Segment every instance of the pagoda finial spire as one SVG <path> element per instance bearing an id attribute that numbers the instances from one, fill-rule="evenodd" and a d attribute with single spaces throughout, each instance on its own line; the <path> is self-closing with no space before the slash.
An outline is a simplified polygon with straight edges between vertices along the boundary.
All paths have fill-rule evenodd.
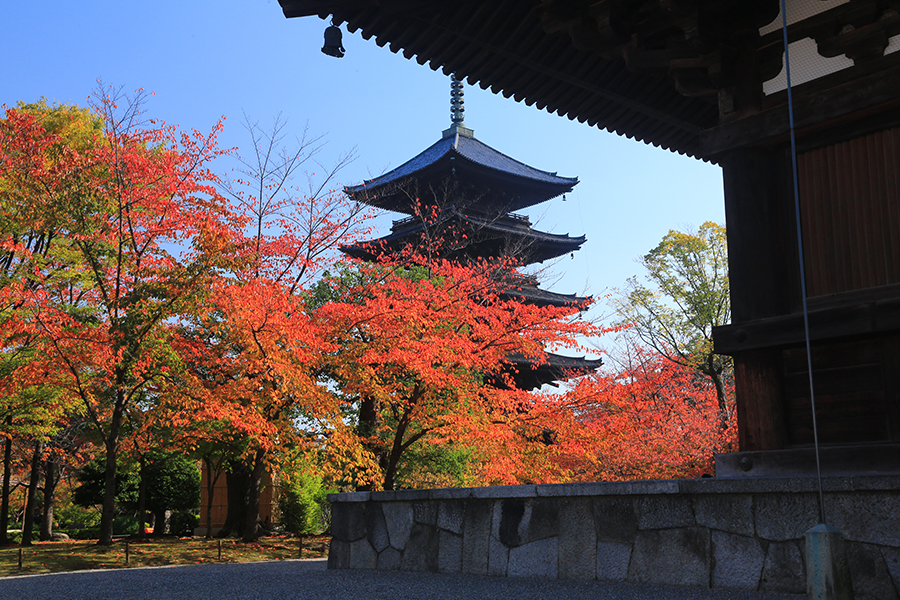
<path id="1" fill-rule="evenodd" d="M 457 79 L 455 73 L 451 77 L 451 124 L 455 124 L 464 125 L 464 114 L 465 110 L 464 103 L 464 91 L 462 82 Z"/>
<path id="2" fill-rule="evenodd" d="M 451 127 L 443 132 L 443 137 L 448 137 L 457 134 L 469 137 L 474 137 L 474 131 L 465 127 L 464 122 L 464 92 L 462 80 L 457 79 L 455 72 L 450 78 L 451 96 Z"/>

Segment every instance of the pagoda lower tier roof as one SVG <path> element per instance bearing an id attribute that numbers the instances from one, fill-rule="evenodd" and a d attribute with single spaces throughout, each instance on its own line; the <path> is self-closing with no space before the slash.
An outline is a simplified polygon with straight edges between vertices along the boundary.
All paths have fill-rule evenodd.
<path id="1" fill-rule="evenodd" d="M 429 239 L 443 238 L 438 247 L 430 249 L 447 258 L 477 258 L 514 256 L 524 265 L 545 261 L 578 250 L 586 240 L 585 236 L 574 237 L 544 232 L 531 228 L 526 220 L 509 215 L 493 219 L 483 216 L 462 214 L 456 211 L 449 211 L 438 219 L 437 223 L 429 224 L 418 218 L 410 218 L 395 222 L 390 234 L 376 239 L 341 247 L 341 251 L 354 257 L 372 261 L 394 254 L 411 245 L 423 243 L 427 232 Z"/>
<path id="2" fill-rule="evenodd" d="M 574 306 L 581 307 L 591 299 L 588 297 L 584 297 L 573 294 L 563 294 L 541 289 L 533 285 L 524 285 L 520 287 L 510 288 L 500 293 L 501 297 L 506 299 L 519 301 L 525 303 L 540 306 Z"/>
<path id="3" fill-rule="evenodd" d="M 510 374 L 519 389 L 531 390 L 546 384 L 564 381 L 576 377 L 586 375 L 596 370 L 603 364 L 602 359 L 587 359 L 583 357 L 569 357 L 546 352 L 546 362 L 538 363 L 517 353 L 506 357 L 510 364 Z"/>
<path id="4" fill-rule="evenodd" d="M 577 178 L 562 177 L 553 172 L 542 171 L 514 159 L 477 140 L 470 134 L 457 132 L 447 135 L 418 155 L 395 169 L 376 178 L 355 186 L 346 187 L 345 192 L 356 201 L 410 215 L 415 198 L 424 200 L 436 190 L 445 190 L 448 182 L 469 190 L 475 202 L 490 206 L 502 212 L 514 211 L 544 202 L 572 190 L 578 182 Z"/>

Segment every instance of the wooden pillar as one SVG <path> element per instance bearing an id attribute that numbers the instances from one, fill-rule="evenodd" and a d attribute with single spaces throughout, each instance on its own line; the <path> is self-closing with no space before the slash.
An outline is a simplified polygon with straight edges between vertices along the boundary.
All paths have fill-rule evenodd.
<path id="1" fill-rule="evenodd" d="M 733 324 L 789 314 L 798 285 L 796 278 L 796 251 L 793 244 L 789 153 L 782 147 L 772 150 L 738 150 L 729 153 L 722 158 L 729 257 L 729 271 Z M 782 353 L 780 349 L 765 349 L 735 354 L 735 381 L 740 451 L 782 449 L 788 444 L 785 421 Z"/>

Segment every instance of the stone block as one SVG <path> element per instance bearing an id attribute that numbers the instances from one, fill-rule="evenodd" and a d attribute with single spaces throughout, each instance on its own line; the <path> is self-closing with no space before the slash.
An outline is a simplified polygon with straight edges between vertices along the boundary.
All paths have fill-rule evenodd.
<path id="1" fill-rule="evenodd" d="M 526 501 L 526 510 L 519 528 L 520 537 L 523 543 L 536 541 L 559 535 L 559 510 L 562 503 L 560 499 L 535 499 Z"/>
<path id="2" fill-rule="evenodd" d="M 896 526 L 900 518 L 900 496 L 896 492 L 891 494 L 874 492 L 865 492 L 853 494 L 841 494 L 829 495 L 826 499 L 828 522 L 842 532 L 843 538 L 849 541 L 877 544 L 887 546 L 900 547 L 900 527 Z"/>
<path id="3" fill-rule="evenodd" d="M 424 489 L 416 489 L 412 490 L 385 490 L 369 492 L 373 501 L 386 502 L 409 502 L 426 500 L 430 499 L 432 490 Z"/>
<path id="4" fill-rule="evenodd" d="M 375 551 L 379 553 L 391 545 L 382 509 L 382 504 L 374 502 L 366 503 L 366 521 L 367 539 Z"/>
<path id="5" fill-rule="evenodd" d="M 382 510 L 391 546 L 402 552 L 405 548 L 413 525 L 413 512 L 411 504 L 404 502 L 392 502 L 382 504 Z"/>
<path id="6" fill-rule="evenodd" d="M 464 500 L 473 496 L 473 488 L 439 488 L 435 489 L 429 490 L 431 500 Z"/>
<path id="7" fill-rule="evenodd" d="M 490 536 L 492 519 L 492 506 L 488 500 L 466 500 L 465 507 L 465 517 L 463 538 L 462 572 L 472 574 L 485 575 L 488 571 L 489 540 Z"/>
<path id="8" fill-rule="evenodd" d="M 429 525 L 436 525 L 437 519 L 437 503 L 433 501 L 421 501 L 413 503 L 414 522 Z"/>
<path id="9" fill-rule="evenodd" d="M 886 567 L 894 584 L 895 589 L 900 589 L 900 549 L 896 548 L 881 548 L 882 555 L 885 561 Z"/>
<path id="10" fill-rule="evenodd" d="M 350 569 L 350 544 L 351 543 L 333 538 L 330 543 L 327 565 L 329 569 Z"/>
<path id="11" fill-rule="evenodd" d="M 708 586 L 710 581 L 711 545 L 709 532 L 701 528 L 684 528 L 680 529 L 656 530 L 643 531 L 638 533 L 634 546 L 628 573 L 628 580 L 634 582 L 676 585 Z"/>
<path id="12" fill-rule="evenodd" d="M 439 530 L 438 535 L 438 564 L 437 568 L 438 572 L 447 573 L 459 573 L 462 569 L 462 561 L 463 537 L 445 530 Z"/>
<path id="13" fill-rule="evenodd" d="M 729 494 L 725 495 L 710 495 L 694 496 L 693 501 L 694 514 L 697 525 L 712 529 L 744 536 L 751 537 L 755 535 L 754 516 L 752 497 L 748 495 L 740 495 Z"/>
<path id="14" fill-rule="evenodd" d="M 558 539 L 554 537 L 528 543 L 509 549 L 507 576 L 514 577 L 535 577 L 556 579 L 558 575 Z"/>
<path id="15" fill-rule="evenodd" d="M 632 544 L 636 538 L 638 519 L 635 510 L 635 501 L 629 497 L 601 497 L 592 499 L 592 504 L 597 540 Z"/>
<path id="16" fill-rule="evenodd" d="M 591 499 L 582 497 L 576 497 L 567 500 L 561 499 L 558 513 L 559 531 L 559 549 L 558 574 L 561 579 L 593 580 L 596 576 L 597 546 Z M 537 510 L 532 513 L 532 521 L 536 519 Z"/>
<path id="17" fill-rule="evenodd" d="M 523 543 L 523 533 L 520 527 L 523 523 L 527 524 L 526 513 L 526 507 L 530 518 L 531 503 L 526 503 L 525 498 L 510 498 L 494 502 L 491 532 L 493 537 L 508 547 L 514 547 Z"/>
<path id="18" fill-rule="evenodd" d="M 333 537 L 341 541 L 352 542 L 356 541 L 366 536 L 366 503 L 336 503 L 332 505 L 332 531 Z"/>
<path id="19" fill-rule="evenodd" d="M 648 496 L 641 498 L 638 504 L 638 512 L 639 516 L 638 529 L 642 530 L 655 529 L 662 529 L 690 527 L 695 525 L 692 503 L 689 496 L 663 495 L 659 496 Z"/>
<path id="20" fill-rule="evenodd" d="M 463 531 L 463 527 L 465 516 L 465 500 L 445 500 L 439 502 L 437 516 L 437 526 L 441 529 L 461 535 Z"/>
<path id="21" fill-rule="evenodd" d="M 509 548 L 494 537 L 495 536 L 489 536 L 488 563 L 488 570 L 487 574 L 491 576 L 506 576 L 507 572 L 509 553 Z"/>
<path id="22" fill-rule="evenodd" d="M 513 486 L 494 486 L 471 488 L 472 493 L 472 497 L 482 499 L 528 498 L 536 497 L 536 488 L 540 486 L 530 485 L 515 485 Z"/>
<path id="23" fill-rule="evenodd" d="M 818 512 L 817 495 L 809 493 L 801 494 L 767 494 L 754 497 L 754 518 L 757 536 L 766 540 L 779 542 L 804 538 L 805 532 L 818 523 L 819 516 Z"/>
<path id="24" fill-rule="evenodd" d="M 614 581 L 624 581 L 627 579 L 632 550 L 631 544 L 601 541 L 597 543 L 596 552 L 596 577 L 599 580 Z"/>
<path id="25" fill-rule="evenodd" d="M 437 528 L 432 525 L 417 523 L 412 527 L 401 561 L 401 569 L 405 571 L 420 571 L 433 572 L 437 571 L 439 538 Z"/>
<path id="26" fill-rule="evenodd" d="M 401 566 L 401 560 L 402 556 L 400 551 L 391 547 L 387 547 L 379 553 L 377 563 L 377 570 L 399 570 Z"/>
<path id="27" fill-rule="evenodd" d="M 806 579 L 805 568 L 802 551 L 798 542 L 791 541 L 787 542 L 772 542 L 768 544 L 763 571 L 760 581 L 759 591 L 767 591 L 798 594 L 804 594 L 806 590 Z"/>
<path id="28" fill-rule="evenodd" d="M 346 492 L 344 493 L 328 494 L 326 497 L 328 502 L 333 503 L 345 503 L 366 502 L 371 500 L 371 492 Z"/>
<path id="29" fill-rule="evenodd" d="M 377 561 L 378 555 L 372 547 L 366 538 L 350 543 L 349 560 L 349 569 L 375 569 L 377 566 Z"/>
<path id="30" fill-rule="evenodd" d="M 853 592 L 856 600 L 897 600 L 898 598 L 891 575 L 880 548 L 874 545 L 851 542 L 844 542 L 847 555 Z"/>
<path id="31" fill-rule="evenodd" d="M 717 588 L 730 588 L 748 590 L 757 590 L 765 559 L 765 553 L 758 540 L 753 538 L 716 531 L 712 531 L 711 536 L 713 554 L 712 587 Z"/>

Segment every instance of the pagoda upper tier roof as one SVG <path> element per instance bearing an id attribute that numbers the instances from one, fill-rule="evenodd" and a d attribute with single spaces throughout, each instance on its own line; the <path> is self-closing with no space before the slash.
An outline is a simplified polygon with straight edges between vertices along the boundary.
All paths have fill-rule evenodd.
<path id="1" fill-rule="evenodd" d="M 466 214 L 452 207 L 442 212 L 436 222 L 427 223 L 418 217 L 412 217 L 395 222 L 390 234 L 370 241 L 359 242 L 351 246 L 342 246 L 340 250 L 351 256 L 368 260 L 377 260 L 383 256 L 392 254 L 410 245 L 421 245 L 425 239 L 442 238 L 437 247 L 430 249 L 448 258 L 515 256 L 522 265 L 542 262 L 578 250 L 586 240 L 585 236 L 574 237 L 544 232 L 531 228 L 526 218 L 513 215 L 504 215 L 492 218 L 486 215 Z"/>
<path id="2" fill-rule="evenodd" d="M 415 186 L 414 197 L 420 198 L 430 190 L 444 187 L 442 183 L 450 178 L 474 191 L 475 202 L 505 212 L 518 210 L 546 201 L 572 190 L 578 182 L 578 178 L 562 177 L 553 172 L 542 171 L 514 159 L 477 140 L 468 129 L 462 128 L 446 130 L 443 138 L 404 164 L 376 178 L 344 189 L 350 196 L 361 202 L 411 215 L 410 190 L 407 186 Z"/>

